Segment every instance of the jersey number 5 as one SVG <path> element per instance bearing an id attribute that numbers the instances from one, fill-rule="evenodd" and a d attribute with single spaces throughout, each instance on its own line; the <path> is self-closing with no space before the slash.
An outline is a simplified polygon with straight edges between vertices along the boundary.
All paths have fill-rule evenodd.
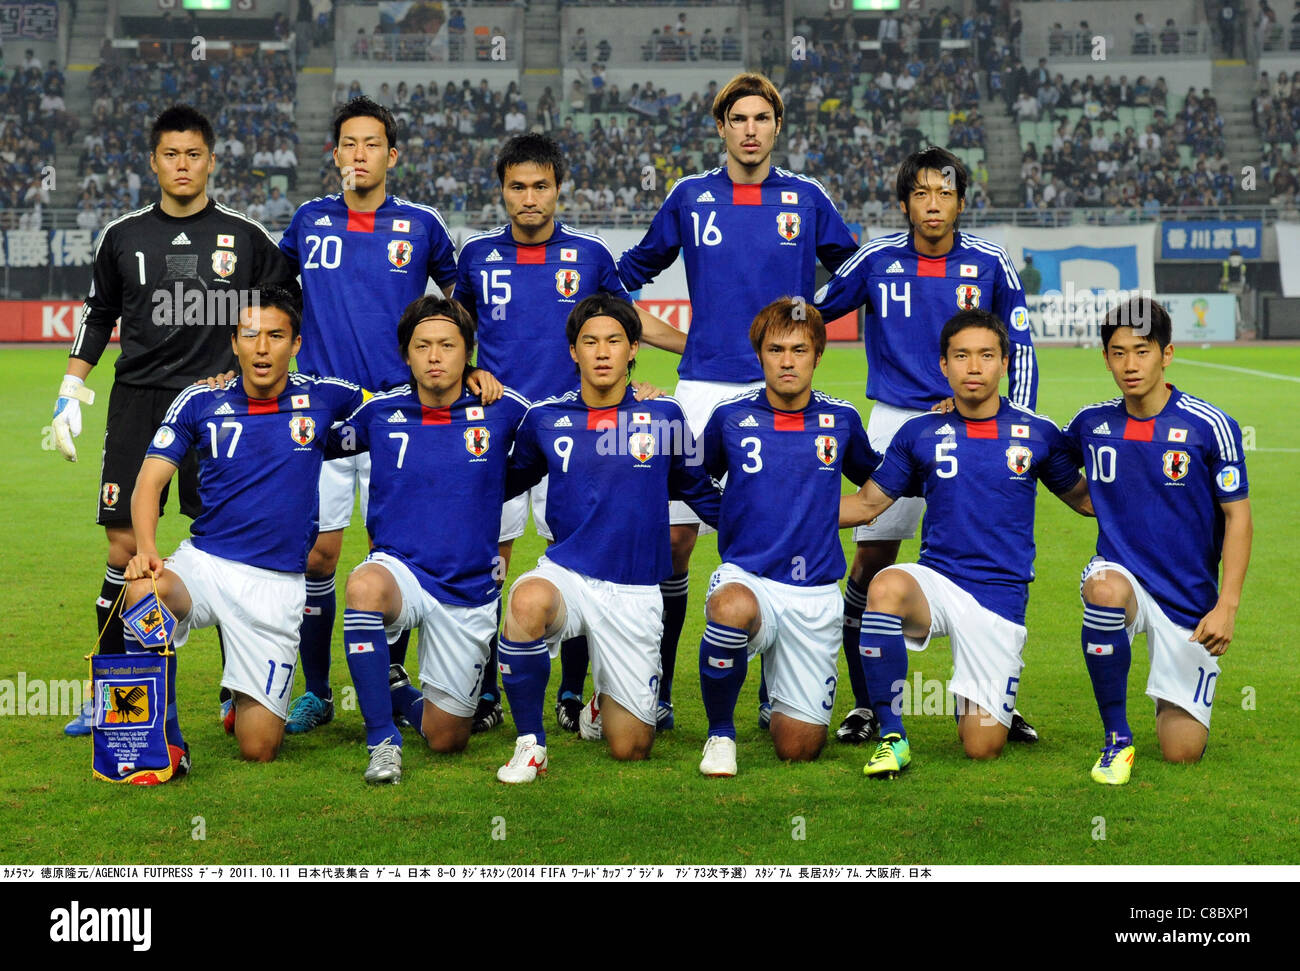
<path id="1" fill-rule="evenodd" d="M 956 456 L 949 453 L 956 448 L 957 443 L 953 441 L 936 442 L 935 451 L 936 474 L 941 478 L 946 479 L 956 477 L 958 470 L 958 461 Z"/>

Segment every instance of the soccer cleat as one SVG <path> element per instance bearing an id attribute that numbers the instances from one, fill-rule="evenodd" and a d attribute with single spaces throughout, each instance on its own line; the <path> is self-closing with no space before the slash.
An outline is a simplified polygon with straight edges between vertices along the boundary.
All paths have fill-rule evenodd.
<path id="1" fill-rule="evenodd" d="M 370 755 L 369 764 L 364 774 L 365 781 L 370 784 L 400 784 L 402 772 L 402 748 L 393 742 L 392 736 L 382 742 L 369 748 Z"/>
<path id="2" fill-rule="evenodd" d="M 835 737 L 838 742 L 849 744 L 861 744 L 869 741 L 878 733 L 878 720 L 874 711 L 869 708 L 855 708 L 848 713 L 837 730 Z"/>
<path id="3" fill-rule="evenodd" d="M 1008 740 L 1016 742 L 1031 744 L 1040 740 L 1037 732 L 1024 718 L 1017 709 L 1013 711 L 1012 723 L 1008 731 Z"/>
<path id="4" fill-rule="evenodd" d="M 880 743 L 864 768 L 864 775 L 873 778 L 894 778 L 911 764 L 909 741 L 898 733 L 891 733 L 882 737 Z"/>
<path id="5" fill-rule="evenodd" d="M 391 663 L 389 670 L 389 682 L 390 692 L 400 688 L 410 686 L 411 682 L 409 676 L 402 665 L 398 663 Z"/>
<path id="6" fill-rule="evenodd" d="M 587 703 L 583 705 L 579 714 L 579 734 L 582 739 L 590 741 L 598 741 L 603 739 L 603 728 L 600 711 L 596 705 L 596 697 L 594 693 L 592 699 Z"/>
<path id="7" fill-rule="evenodd" d="M 70 736 L 83 736 L 91 734 L 94 720 L 94 701 L 85 701 L 77 715 L 64 726 L 64 733 Z"/>
<path id="8" fill-rule="evenodd" d="M 503 709 L 500 701 L 490 696 L 483 696 L 479 699 L 473 719 L 471 729 L 472 734 L 485 733 L 503 723 L 504 719 Z"/>
<path id="9" fill-rule="evenodd" d="M 770 725 L 772 713 L 772 707 L 770 702 L 760 702 L 758 710 L 758 726 L 760 730 L 766 731 L 770 729 Z"/>
<path id="10" fill-rule="evenodd" d="M 498 781 L 509 784 L 532 783 L 540 773 L 545 773 L 548 769 L 547 747 L 537 744 L 536 736 L 530 733 L 517 738 L 515 750 L 509 762 L 497 770 Z"/>
<path id="11" fill-rule="evenodd" d="M 731 777 L 737 774 L 736 744 L 733 739 L 722 736 L 710 736 L 706 741 L 699 770 L 703 775 L 711 777 Z"/>
<path id="12" fill-rule="evenodd" d="M 191 765 L 188 742 L 182 747 L 168 744 L 169 757 L 171 762 L 172 773 L 169 782 L 188 775 Z M 129 780 L 130 784 L 141 786 L 155 786 L 164 784 L 163 780 L 159 779 L 156 773 L 152 772 L 141 773 Z"/>
<path id="13" fill-rule="evenodd" d="M 583 704 L 581 698 L 570 693 L 567 693 L 557 701 L 555 708 L 557 723 L 564 731 L 579 732 L 579 716 Z"/>
<path id="14" fill-rule="evenodd" d="M 672 730 L 675 724 L 673 703 L 669 702 L 659 701 L 656 711 L 656 731 L 665 731 Z"/>
<path id="15" fill-rule="evenodd" d="M 233 699 L 226 699 L 221 704 L 221 722 L 226 734 L 233 736 L 236 716 L 236 710 Z"/>
<path id="16" fill-rule="evenodd" d="M 1095 782 L 1110 785 L 1123 785 L 1129 782 L 1135 757 L 1135 748 L 1132 743 L 1132 739 L 1112 733 L 1107 744 L 1103 748 L 1100 756 L 1089 774 Z"/>
<path id="17" fill-rule="evenodd" d="M 294 701 L 291 706 L 285 728 L 288 733 L 293 734 L 306 733 L 331 721 L 334 716 L 334 707 L 332 698 L 325 701 L 312 692 L 308 691 Z"/>

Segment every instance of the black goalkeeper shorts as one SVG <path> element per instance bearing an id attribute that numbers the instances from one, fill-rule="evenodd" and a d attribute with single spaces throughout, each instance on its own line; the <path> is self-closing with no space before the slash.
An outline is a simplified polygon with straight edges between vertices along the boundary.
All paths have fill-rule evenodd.
<path id="1" fill-rule="evenodd" d="M 114 382 L 109 396 L 100 486 L 97 523 L 106 527 L 131 527 L 131 499 L 136 479 L 152 439 L 170 406 L 181 391 L 128 385 Z M 178 470 L 181 513 L 193 520 L 200 512 L 197 452 L 190 450 Z M 166 486 L 160 498 L 160 516 L 166 503 L 170 486 Z"/>

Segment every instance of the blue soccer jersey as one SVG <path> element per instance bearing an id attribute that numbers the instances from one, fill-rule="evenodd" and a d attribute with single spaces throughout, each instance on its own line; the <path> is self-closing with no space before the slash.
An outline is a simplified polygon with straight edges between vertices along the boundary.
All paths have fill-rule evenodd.
<path id="1" fill-rule="evenodd" d="M 533 401 L 566 393 L 578 385 L 578 373 L 570 353 L 565 327 L 568 316 L 579 301 L 602 291 L 632 302 L 618 275 L 612 253 L 600 237 L 574 231 L 557 222 L 550 240 L 534 246 L 515 243 L 509 225 L 470 237 L 460 250 L 455 298 L 477 319 L 478 365 Z"/>
<path id="2" fill-rule="evenodd" d="M 587 406 L 576 391 L 537 403 L 526 413 L 517 435 L 507 482 L 507 498 L 520 494 L 549 474 L 546 520 L 556 539 L 545 555 L 551 560 L 588 577 L 624 584 L 656 584 L 671 575 L 668 500 L 683 499 L 707 524 L 717 524 L 720 494 L 702 465 L 702 457 L 677 400 L 667 397 L 637 402 L 630 387 L 619 405 L 601 410 Z"/>
<path id="3" fill-rule="evenodd" d="M 945 575 L 985 607 L 1015 623 L 1023 625 L 1035 555 L 1034 530 L 1036 488 L 1039 478 L 1056 494 L 1068 491 L 1079 481 L 1078 467 L 1064 436 L 1053 422 L 1003 399 L 996 417 L 982 421 L 966 420 L 956 413 L 928 413 L 907 419 L 895 435 L 872 479 L 889 497 L 923 496 L 927 502 L 919 562 Z"/>
<path id="4" fill-rule="evenodd" d="M 706 470 L 716 479 L 727 476 L 718 529 L 720 558 L 756 575 L 795 586 L 814 586 L 839 582 L 846 565 L 839 536 L 838 517 L 842 474 L 859 487 L 879 464 L 879 457 L 871 448 L 858 413 L 851 403 L 816 392 L 805 410 L 794 412 L 778 410 L 769 403 L 765 389 L 757 389 L 719 404 L 712 412 L 702 438 Z"/>
<path id="5" fill-rule="evenodd" d="M 471 607 L 487 604 L 499 596 L 493 570 L 498 554 L 498 537 L 508 455 L 528 402 L 510 389 L 491 406 L 465 391 L 450 407 L 425 407 L 409 384 L 371 398 L 330 434 L 330 457 L 369 450 L 371 462 L 367 526 L 375 550 L 388 553 L 407 565 L 422 587 L 440 603 Z"/>
<path id="6" fill-rule="evenodd" d="M 1008 327 L 1012 341 L 1008 365 L 1009 399 L 1031 410 L 1036 404 L 1037 370 L 1023 289 L 1007 252 L 995 243 L 967 233 L 955 232 L 953 248 L 944 256 L 932 258 L 918 254 L 908 231 L 871 240 L 843 265 L 813 300 L 826 319 L 834 319 L 861 306 L 865 307 L 864 338 L 868 363 L 867 397 L 902 409 L 925 410 L 953 394 L 940 368 L 940 334 L 945 323 L 961 309 L 982 309 L 994 312 Z"/>
<path id="7" fill-rule="evenodd" d="M 674 184 L 641 242 L 620 256 L 617 269 L 628 290 L 637 290 L 683 255 L 692 310 L 688 341 L 678 371 L 683 379 L 735 383 L 762 381 L 763 373 L 747 335 L 758 310 L 782 296 L 807 296 L 814 293 L 818 260 L 832 273 L 857 250 L 857 244 L 825 190 L 816 180 L 773 167 L 762 184 L 734 184 L 724 167 L 683 178 Z"/>
<path id="8" fill-rule="evenodd" d="M 441 289 L 456 281 L 455 248 L 442 217 L 433 209 L 389 195 L 377 211 L 364 213 L 349 210 L 340 193 L 307 201 L 298 208 L 279 245 L 300 276 L 303 291 L 302 348 L 297 360 L 299 371 L 340 376 L 375 391 L 408 382 L 411 372 L 401 359 L 396 333 L 401 314 L 410 303 L 426 293 L 429 278 Z"/>
<path id="9" fill-rule="evenodd" d="M 1098 523 L 1098 554 L 1129 569 L 1172 621 L 1192 629 L 1217 603 L 1219 566 L 1224 533 L 1224 516 L 1219 504 L 1248 498 L 1249 492 L 1241 433 L 1236 421 L 1208 403 L 1170 386 L 1172 393 L 1162 412 L 1150 419 L 1134 419 L 1127 414 L 1122 397 L 1081 409 L 1064 430 L 1076 463 L 1084 467 Z"/>
<path id="10" fill-rule="evenodd" d="M 238 377 L 215 391 L 204 385 L 188 388 L 177 396 L 152 440 L 147 456 L 160 457 L 178 466 L 192 447 L 199 453 L 199 495 L 202 511 L 192 524 L 193 545 L 207 553 L 268 570 L 305 573 L 307 555 L 317 536 L 318 481 L 330 426 L 353 412 L 364 400 L 364 392 L 352 383 L 293 372 L 283 392 L 275 399 L 249 399 Z"/>

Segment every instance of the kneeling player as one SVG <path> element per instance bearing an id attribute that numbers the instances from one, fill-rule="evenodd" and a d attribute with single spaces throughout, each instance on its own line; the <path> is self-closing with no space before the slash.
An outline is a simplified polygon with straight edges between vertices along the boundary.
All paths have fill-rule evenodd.
<path id="1" fill-rule="evenodd" d="M 221 625 L 226 647 L 222 684 L 234 694 L 237 716 L 233 730 L 245 760 L 272 761 L 281 745 L 290 689 L 298 658 L 298 633 L 304 602 L 306 556 L 316 534 L 316 486 L 329 427 L 356 409 L 364 399 L 360 388 L 336 379 L 289 373 L 289 363 L 300 347 L 300 310 L 293 296 L 279 287 L 262 288 L 255 304 L 242 311 L 231 340 L 243 375 L 214 388 L 199 384 L 179 394 L 153 439 L 137 479 L 131 506 L 137 551 L 126 570 L 128 606 L 149 594 L 154 583 L 163 602 L 177 618 L 174 645 L 183 646 L 191 629 Z M 190 448 L 199 450 L 201 513 L 194 522 L 192 534 L 164 564 L 156 546 L 159 497 Z M 176 762 L 176 741 L 169 736 Z"/>
<path id="2" fill-rule="evenodd" d="M 826 328 L 817 309 L 785 297 L 762 309 L 752 323 L 749 337 L 762 365 L 766 386 L 720 403 L 711 414 L 702 439 L 706 470 L 716 479 L 727 478 L 718 525 L 721 566 L 712 577 L 706 607 L 707 627 L 700 646 L 701 691 L 710 727 L 699 771 L 711 777 L 737 774 L 734 709 L 751 654 L 763 654 L 772 714 L 769 730 L 779 759 L 815 760 L 825 743 L 836 691 L 843 602 L 837 583 L 846 566 L 837 530 L 841 473 L 860 486 L 879 463 L 853 405 L 811 390 L 812 375 L 826 346 Z"/>
<path id="3" fill-rule="evenodd" d="M 565 331 L 580 375 L 580 390 L 540 402 L 528 410 L 519 429 L 507 479 L 507 495 L 518 495 L 549 474 L 547 520 L 556 540 L 534 569 L 517 580 L 510 592 L 499 650 L 501 676 L 519 735 L 512 759 L 496 773 L 503 783 L 531 782 L 548 766 L 542 710 L 551 661 L 563 640 L 585 634 L 589 642 L 594 690 L 579 719 L 583 738 L 607 737 L 615 759 L 636 760 L 647 758 L 654 738 L 661 666 L 662 600 L 658 584 L 671 573 L 668 515 L 668 499 L 683 499 L 711 525 L 717 522 L 719 494 L 700 463 L 698 448 L 678 402 L 668 397 L 637 402 L 628 383 L 642 328 L 634 306 L 603 292 L 580 301 L 568 318 Z"/>
<path id="4" fill-rule="evenodd" d="M 369 399 L 345 424 L 332 431 L 330 455 L 370 451 L 370 477 L 367 527 L 374 541 L 370 555 L 347 579 L 344 625 L 346 656 L 365 724 L 370 760 L 364 777 L 368 783 L 400 782 L 402 768 L 402 740 L 392 713 L 401 709 L 435 752 L 460 752 L 468 743 L 492 638 L 496 634 L 499 596 L 495 574 L 499 513 L 504 497 L 506 461 L 519 424 L 528 402 L 508 389 L 500 400 L 486 406 L 463 385 L 475 344 L 475 321 L 458 302 L 429 294 L 408 305 L 397 326 L 397 344 L 411 374 L 411 382 Z M 393 665 L 390 685 L 389 644 L 414 627 L 419 627 L 419 677 L 424 694 L 412 687 L 401 665 Z"/>
<path id="5" fill-rule="evenodd" d="M 1104 355 L 1123 398 L 1083 408 L 1064 430 L 1077 462 L 1085 467 L 1099 528 L 1097 555 L 1084 571 L 1081 589 L 1083 603 L 1082 648 L 1105 732 L 1104 745 L 1090 776 L 1100 784 L 1127 784 L 1136 752 L 1125 711 L 1133 635 L 1145 631 L 1151 664 L 1146 693 L 1155 701 L 1157 734 L 1163 757 L 1170 762 L 1198 762 L 1207 744 L 1218 661 L 1231 641 L 1249 558 L 1253 531 L 1241 434 L 1237 422 L 1213 406 L 1165 383 L 1164 372 L 1173 359 L 1170 316 L 1159 304 L 1144 296 L 1111 310 L 1101 328 Z"/>
<path id="6" fill-rule="evenodd" d="M 842 500 L 841 526 L 866 523 L 903 495 L 923 495 L 927 505 L 919 563 L 886 567 L 870 581 L 859 648 L 868 686 L 881 727 L 881 742 L 863 770 L 870 777 L 891 777 L 910 764 L 910 749 L 901 717 L 901 691 L 907 687 L 907 649 L 923 650 L 934 636 L 950 636 L 955 670 L 949 688 L 958 701 L 958 733 L 968 757 L 985 760 L 999 755 L 1008 737 L 1022 668 L 1028 584 L 1033 578 L 1035 496 L 1038 479 L 1081 514 L 1090 515 L 1087 487 L 1056 424 L 998 395 L 999 382 L 1007 368 L 1009 337 L 1005 324 L 990 312 L 975 310 L 960 312 L 945 324 L 940 336 L 941 367 L 953 391 L 955 411 L 917 415 L 901 425 L 873 476 L 859 493 Z"/>

